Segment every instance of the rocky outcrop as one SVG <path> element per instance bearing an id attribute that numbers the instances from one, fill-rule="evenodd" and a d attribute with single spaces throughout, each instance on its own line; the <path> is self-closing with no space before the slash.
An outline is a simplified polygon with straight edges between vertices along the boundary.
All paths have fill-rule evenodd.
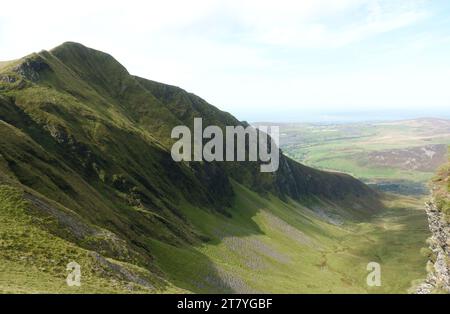
<path id="1" fill-rule="evenodd" d="M 427 265 L 428 274 L 426 280 L 418 286 L 416 293 L 421 294 L 440 292 L 450 293 L 450 227 L 443 214 L 433 202 L 426 203 L 426 211 L 428 218 L 429 226 L 432 236 L 428 239 L 429 247 L 431 251 L 430 258 Z"/>
<path id="2" fill-rule="evenodd" d="M 37 82 L 40 78 L 40 73 L 45 70 L 49 70 L 50 68 L 48 64 L 40 56 L 34 55 L 32 57 L 28 57 L 22 62 L 18 65 L 13 68 L 13 71 L 28 80 L 33 82 Z"/>

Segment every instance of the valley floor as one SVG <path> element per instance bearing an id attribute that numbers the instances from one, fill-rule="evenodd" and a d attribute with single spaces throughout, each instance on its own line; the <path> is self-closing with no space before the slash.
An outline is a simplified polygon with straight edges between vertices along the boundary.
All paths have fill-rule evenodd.
<path id="1" fill-rule="evenodd" d="M 18 210 L 23 204 L 16 193 L 7 188 L 2 188 L 3 210 L 0 216 L 1 245 L 0 260 L 0 291 L 4 293 L 61 293 L 168 293 L 179 292 L 214 293 L 407 293 L 413 284 L 426 277 L 425 267 L 426 258 L 419 253 L 429 235 L 421 200 L 394 197 L 385 201 L 387 209 L 379 212 L 370 218 L 342 216 L 349 212 L 336 208 L 335 213 L 323 210 L 317 205 L 306 207 L 294 202 L 285 203 L 276 198 L 264 198 L 235 182 L 236 201 L 232 209 L 230 218 L 186 205 L 183 210 L 185 215 L 208 240 L 202 244 L 193 246 L 174 246 L 155 240 L 150 240 L 149 246 L 159 273 L 109 259 L 105 262 L 93 257 L 93 253 L 80 248 L 71 243 L 48 234 L 32 224 L 30 218 Z M 67 272 L 65 268 L 70 259 L 79 262 L 82 267 L 81 287 L 67 287 L 66 282 Z M 365 281 L 369 272 L 366 267 L 371 261 L 381 264 L 381 287 L 368 287 Z M 135 283 L 123 284 L 117 277 L 99 270 L 99 261 L 109 269 L 119 273 Z M 142 287 L 141 282 L 148 282 L 147 287 Z"/>
<path id="2" fill-rule="evenodd" d="M 155 249 L 158 253 L 160 268 L 173 275 L 171 279 L 175 285 L 194 292 L 284 293 L 407 293 L 411 286 L 426 276 L 425 266 L 427 257 L 421 256 L 420 251 L 429 235 L 425 213 L 420 200 L 394 197 L 386 201 L 387 209 L 363 222 L 352 222 L 340 223 L 326 217 L 296 203 L 286 204 L 274 199 L 266 200 L 240 186 L 236 186 L 238 197 L 232 219 L 225 219 L 191 212 L 193 221 L 203 221 L 204 233 L 216 236 L 209 243 L 196 248 L 194 252 L 181 250 L 175 252 L 159 243 L 155 243 Z M 381 266 L 381 277 L 382 283 L 380 287 L 369 287 L 366 282 L 367 272 L 367 264 L 371 262 L 378 262 Z M 204 264 L 198 263 L 198 254 L 206 258 Z"/>

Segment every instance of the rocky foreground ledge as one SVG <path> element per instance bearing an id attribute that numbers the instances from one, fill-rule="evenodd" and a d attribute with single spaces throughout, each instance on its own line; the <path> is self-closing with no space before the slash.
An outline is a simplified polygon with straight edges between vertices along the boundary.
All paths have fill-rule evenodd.
<path id="1" fill-rule="evenodd" d="M 431 251 L 429 260 L 427 264 L 428 275 L 425 281 L 418 286 L 415 292 L 419 294 L 440 293 L 450 293 L 450 224 L 445 220 L 444 215 L 437 207 L 434 202 L 428 202 L 426 205 L 426 211 L 428 219 L 430 231 L 432 232 L 432 236 L 428 240 L 429 248 Z"/>

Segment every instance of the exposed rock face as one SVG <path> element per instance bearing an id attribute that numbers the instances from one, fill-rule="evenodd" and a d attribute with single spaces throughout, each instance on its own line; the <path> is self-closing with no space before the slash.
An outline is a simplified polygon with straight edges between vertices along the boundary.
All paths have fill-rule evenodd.
<path id="1" fill-rule="evenodd" d="M 110 276 L 112 275 L 116 277 L 125 281 L 129 282 L 128 290 L 134 290 L 134 285 L 132 284 L 137 284 L 148 289 L 153 290 L 154 286 L 145 278 L 136 273 L 132 272 L 123 266 L 112 262 L 108 260 L 104 257 L 96 252 L 91 252 L 90 254 L 92 258 L 96 261 L 97 265 L 99 268 L 98 270 L 105 273 Z"/>
<path id="2" fill-rule="evenodd" d="M 428 262 L 429 266 L 429 272 L 425 282 L 418 286 L 416 293 L 425 294 L 436 292 L 445 292 L 450 293 L 450 226 L 445 220 L 443 214 L 432 201 L 426 204 L 426 212 L 428 217 L 429 227 L 432 234 L 431 238 L 429 238 L 429 247 L 433 254 L 433 258 Z"/>
<path id="3" fill-rule="evenodd" d="M 49 65 L 45 62 L 42 58 L 34 56 L 35 57 L 28 58 L 23 61 L 25 62 L 23 62 L 14 68 L 13 71 L 25 78 L 33 82 L 37 82 L 40 78 L 40 74 L 39 73 L 47 69 L 50 69 Z"/>

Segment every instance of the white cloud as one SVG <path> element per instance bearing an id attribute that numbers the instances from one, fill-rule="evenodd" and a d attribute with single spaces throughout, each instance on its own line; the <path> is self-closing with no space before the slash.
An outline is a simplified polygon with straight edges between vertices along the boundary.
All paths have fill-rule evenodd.
<path id="1" fill-rule="evenodd" d="M 111 53 L 134 74 L 180 86 L 198 94 L 223 109 L 239 113 L 244 107 L 249 112 L 264 108 L 270 111 L 272 105 L 293 111 L 300 105 L 312 105 L 316 108 L 329 108 L 346 104 L 350 107 L 373 106 L 388 108 L 394 104 L 425 105 L 427 98 L 443 107 L 450 98 L 447 88 L 450 78 L 442 73 L 448 69 L 447 62 L 427 56 L 428 47 L 438 47 L 442 54 L 450 48 L 450 34 L 444 29 L 430 35 L 427 30 L 410 28 L 432 20 L 426 18 L 431 15 L 429 0 L 280 0 L 276 1 L 258 0 L 154 0 L 148 1 L 98 0 L 80 0 L 72 3 L 47 0 L 35 1 L 15 0 L 2 3 L 0 13 L 0 60 L 12 59 L 40 49 L 49 49 L 67 40 L 77 41 L 91 47 Z M 378 34 L 392 34 L 402 29 L 406 35 L 383 41 Z M 403 67 L 405 63 L 422 65 L 414 69 Z"/>
<path id="2" fill-rule="evenodd" d="M 49 39 L 58 40 L 67 35 L 83 38 L 90 38 L 99 33 L 110 39 L 116 34 L 141 35 L 143 40 L 154 34 L 177 32 L 181 33 L 193 24 L 200 23 L 200 27 L 210 27 L 201 23 L 213 17 L 217 19 L 217 23 L 237 23 L 240 27 L 238 37 L 245 42 L 304 47 L 333 47 L 340 46 L 360 40 L 375 34 L 386 32 L 412 24 L 427 15 L 423 8 L 424 0 L 299 0 L 248 0 L 244 1 L 232 0 L 163 0 L 138 1 L 108 0 L 67 2 L 47 0 L 36 1 L 16 0 L 2 3 L 0 14 L 1 25 L 4 29 L 1 34 L 0 42 L 29 35 L 27 39 L 35 42 Z M 227 26 L 232 33 L 232 25 L 224 25 L 225 33 Z M 219 20 L 222 15 L 228 16 L 223 21 Z M 25 44 L 15 40 L 17 45 Z"/>
<path id="3" fill-rule="evenodd" d="M 282 0 L 277 2 L 252 0 L 246 1 L 244 6 L 236 10 L 243 24 L 247 26 L 248 32 L 245 36 L 249 39 L 258 42 L 267 44 L 300 47 L 339 47 L 380 33 L 384 33 L 410 25 L 426 17 L 428 14 L 424 9 L 422 1 L 350 0 L 333 1 L 329 0 L 301 1 Z"/>

